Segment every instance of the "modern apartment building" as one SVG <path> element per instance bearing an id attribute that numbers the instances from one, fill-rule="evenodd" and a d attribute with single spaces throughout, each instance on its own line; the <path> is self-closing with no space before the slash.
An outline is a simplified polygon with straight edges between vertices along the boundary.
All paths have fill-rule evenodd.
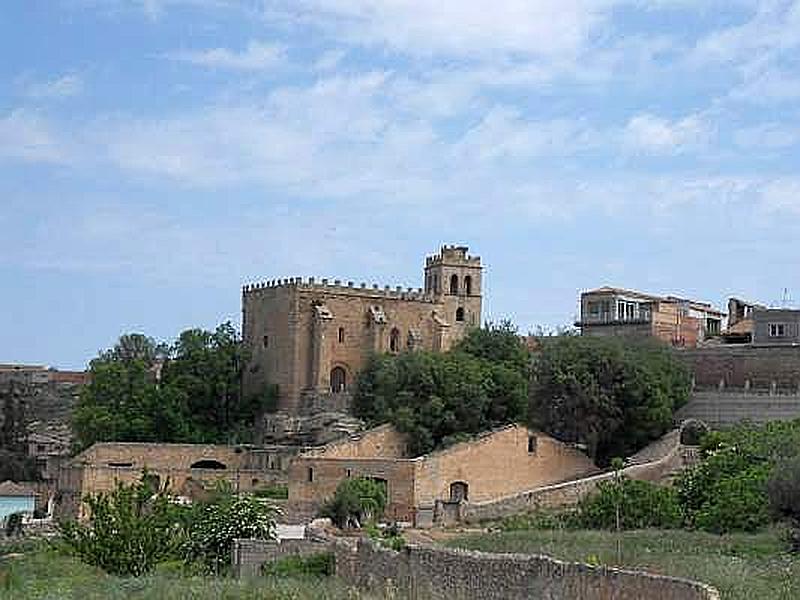
<path id="1" fill-rule="evenodd" d="M 695 347 L 701 342 L 722 332 L 725 313 L 714 308 L 711 304 L 672 296 L 660 296 L 614 287 L 602 287 L 581 293 L 581 314 L 576 326 L 580 328 L 583 335 L 603 336 L 613 335 L 617 336 L 654 337 L 676 347 Z"/>

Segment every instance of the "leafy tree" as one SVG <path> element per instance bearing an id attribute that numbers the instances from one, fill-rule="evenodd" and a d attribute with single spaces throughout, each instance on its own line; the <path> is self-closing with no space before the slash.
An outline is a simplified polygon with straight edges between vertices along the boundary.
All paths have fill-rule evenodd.
<path id="1" fill-rule="evenodd" d="M 62 536 L 68 547 L 83 561 L 100 568 L 109 573 L 124 576 L 140 576 L 151 571 L 156 564 L 167 559 L 176 557 L 182 541 L 184 520 L 183 509 L 171 503 L 165 492 L 154 488 L 144 476 L 141 481 L 131 485 L 118 484 L 115 491 L 88 496 L 85 500 L 90 510 L 88 523 L 67 522 L 61 526 Z"/>
<path id="2" fill-rule="evenodd" d="M 652 527 L 665 528 L 681 527 L 682 521 L 681 509 L 676 492 L 670 487 L 662 487 L 649 482 L 630 479 L 623 475 L 616 478 L 600 483 L 596 491 L 583 498 L 579 503 L 576 525 L 584 528 L 615 529 L 618 525 L 620 529 L 639 529 Z"/>
<path id="3" fill-rule="evenodd" d="M 473 330 L 463 342 L 447 353 L 409 352 L 398 355 L 374 355 L 359 375 L 353 402 L 355 414 L 373 424 L 391 421 L 400 430 L 409 434 L 411 452 L 417 454 L 428 452 L 437 446 L 462 439 L 465 434 L 473 434 L 503 424 L 524 419 L 527 407 L 528 369 L 527 351 L 510 325 L 506 323 L 498 327 L 491 326 L 483 330 Z"/>
<path id="4" fill-rule="evenodd" d="M 229 568 L 233 540 L 237 538 L 264 539 L 275 539 L 276 518 L 280 513 L 280 509 L 269 501 L 255 496 L 238 496 L 233 494 L 229 488 L 219 488 L 210 501 L 200 504 L 193 508 L 184 548 L 184 561 L 202 565 L 210 572 L 219 573 Z"/>
<path id="5" fill-rule="evenodd" d="M 530 398 L 531 424 L 562 440 L 586 444 L 589 453 L 599 464 L 607 464 L 611 457 L 629 455 L 665 433 L 672 424 L 673 412 L 687 401 L 690 388 L 689 372 L 673 356 L 668 348 L 655 342 L 607 337 L 556 336 L 541 339 L 541 350 L 534 359 Z"/>
<path id="6" fill-rule="evenodd" d="M 359 528 L 379 517 L 383 514 L 387 500 L 385 485 L 372 479 L 364 478 L 344 479 L 338 486 L 333 497 L 323 506 L 320 512 L 321 516 L 330 518 L 339 528 Z"/>
<path id="7" fill-rule="evenodd" d="M 226 443 L 245 440 L 251 433 L 257 415 L 277 397 L 277 387 L 268 385 L 262 393 L 252 397 L 242 396 L 241 373 L 246 357 L 240 338 L 231 323 L 223 323 L 214 332 L 191 328 L 183 332 L 171 347 L 140 334 L 125 334 L 113 348 L 102 353 L 90 363 L 91 382 L 83 388 L 79 402 L 73 414 L 73 424 L 78 450 L 98 441 L 132 441 Z"/>

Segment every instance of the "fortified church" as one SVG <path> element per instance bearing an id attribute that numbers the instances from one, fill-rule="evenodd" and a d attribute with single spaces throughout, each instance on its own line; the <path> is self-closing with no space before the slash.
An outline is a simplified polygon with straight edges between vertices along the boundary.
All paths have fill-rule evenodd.
<path id="1" fill-rule="evenodd" d="M 245 393 L 256 394 L 268 384 L 277 384 L 279 395 L 277 413 L 266 416 L 264 433 L 267 439 L 287 441 L 295 436 L 307 437 L 321 414 L 346 414 L 354 379 L 371 354 L 409 350 L 446 351 L 472 327 L 480 326 L 482 302 L 482 269 L 480 257 L 469 255 L 467 246 L 443 246 L 437 254 L 426 258 L 424 268 L 424 288 L 381 287 L 329 279 L 297 278 L 273 280 L 244 287 L 242 300 L 244 340 L 251 358 L 244 375 Z"/>

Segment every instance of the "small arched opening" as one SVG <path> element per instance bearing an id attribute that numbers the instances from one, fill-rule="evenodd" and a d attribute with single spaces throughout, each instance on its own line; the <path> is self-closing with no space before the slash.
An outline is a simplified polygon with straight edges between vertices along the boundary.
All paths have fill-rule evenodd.
<path id="1" fill-rule="evenodd" d="M 458 286 L 459 288 L 458 276 L 455 274 L 453 274 L 450 279 L 450 294 L 458 294 L 459 291 Z"/>
<path id="2" fill-rule="evenodd" d="M 338 330 L 338 342 L 340 343 L 344 343 L 345 339 L 345 331 L 343 327 L 339 327 Z"/>
<path id="3" fill-rule="evenodd" d="M 464 309 L 463 307 L 459 307 L 458 309 L 457 307 L 455 318 L 457 322 L 463 322 L 465 319 Z"/>
<path id="4" fill-rule="evenodd" d="M 472 293 L 472 281 L 471 276 L 467 275 L 464 279 L 464 290 L 466 295 L 471 295 Z"/>
<path id="5" fill-rule="evenodd" d="M 392 328 L 390 335 L 390 345 L 389 343 L 390 352 L 395 353 L 400 351 L 401 342 L 401 338 L 400 331 L 396 328 Z"/>
<path id="6" fill-rule="evenodd" d="M 219 461 L 212 459 L 202 459 L 191 464 L 190 467 L 192 469 L 201 469 L 220 470 L 224 470 L 228 467 L 223 463 Z"/>
<path id="7" fill-rule="evenodd" d="M 455 502 L 468 501 L 469 497 L 469 487 L 467 483 L 462 481 L 459 481 L 451 483 L 450 488 L 450 501 Z"/>
<path id="8" fill-rule="evenodd" d="M 347 378 L 345 369 L 340 366 L 336 366 L 331 370 L 330 377 L 330 384 L 331 392 L 336 393 L 346 392 Z"/>

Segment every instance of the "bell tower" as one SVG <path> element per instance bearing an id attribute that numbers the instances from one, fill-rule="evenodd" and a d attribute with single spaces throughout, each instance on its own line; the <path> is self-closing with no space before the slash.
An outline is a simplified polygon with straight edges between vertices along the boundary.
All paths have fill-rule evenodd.
<path id="1" fill-rule="evenodd" d="M 441 315 L 454 328 L 455 337 L 461 337 L 468 327 L 481 327 L 482 293 L 482 269 L 480 257 L 468 255 L 468 246 L 442 246 L 437 255 L 427 257 L 425 268 L 425 292 L 436 299 L 442 306 L 445 314 Z"/>

